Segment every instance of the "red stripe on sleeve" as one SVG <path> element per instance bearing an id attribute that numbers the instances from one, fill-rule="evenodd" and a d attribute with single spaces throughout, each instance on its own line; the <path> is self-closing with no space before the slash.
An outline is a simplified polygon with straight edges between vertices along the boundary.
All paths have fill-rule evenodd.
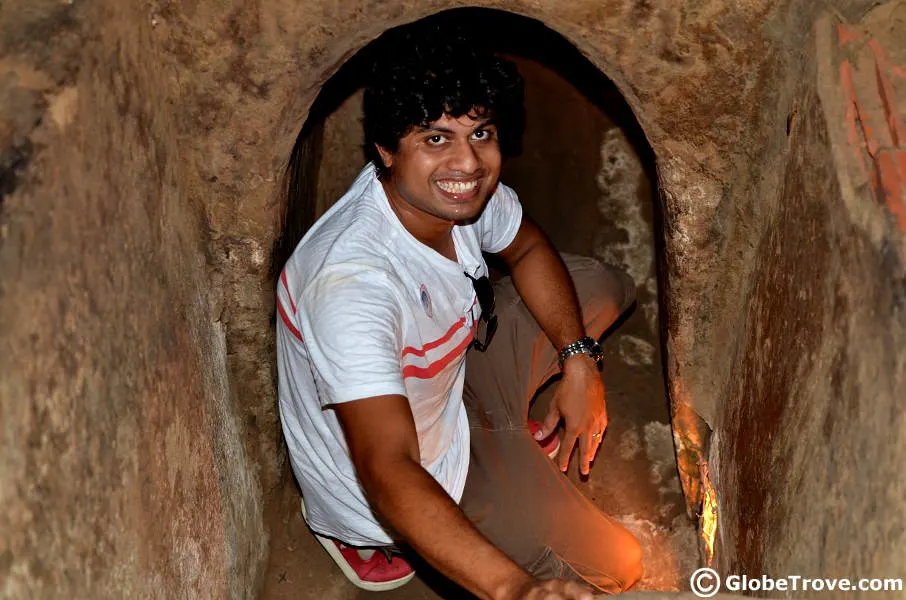
<path id="1" fill-rule="evenodd" d="M 291 307 L 293 313 L 295 316 L 297 309 L 287 284 L 287 279 L 285 269 L 281 272 L 280 279 L 286 291 Z"/>
<path id="2" fill-rule="evenodd" d="M 298 329 L 294 326 L 281 303 L 278 298 L 277 303 L 278 311 L 284 324 L 287 328 L 299 341 L 303 341 L 302 336 Z"/>

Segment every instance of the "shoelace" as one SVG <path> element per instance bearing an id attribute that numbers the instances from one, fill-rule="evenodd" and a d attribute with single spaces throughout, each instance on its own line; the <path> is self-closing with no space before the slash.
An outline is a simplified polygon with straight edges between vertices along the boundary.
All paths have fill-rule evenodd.
<path id="1" fill-rule="evenodd" d="M 386 560 L 387 560 L 388 564 L 392 562 L 393 557 L 393 553 L 391 551 L 389 547 L 381 547 L 377 549 L 384 555 Z"/>

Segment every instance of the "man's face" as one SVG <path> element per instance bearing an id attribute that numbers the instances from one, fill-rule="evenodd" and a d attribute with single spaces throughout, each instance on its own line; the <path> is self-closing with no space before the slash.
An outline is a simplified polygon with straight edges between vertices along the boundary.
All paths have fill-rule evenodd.
<path id="1" fill-rule="evenodd" d="M 455 118 L 445 115 L 425 127 L 417 127 L 401 138 L 397 152 L 391 153 L 378 146 L 383 162 L 390 168 L 390 177 L 386 187 L 393 200 L 406 202 L 424 224 L 445 221 L 468 221 L 478 216 L 497 184 L 500 172 L 501 158 L 496 126 L 487 119 L 471 114 Z"/>

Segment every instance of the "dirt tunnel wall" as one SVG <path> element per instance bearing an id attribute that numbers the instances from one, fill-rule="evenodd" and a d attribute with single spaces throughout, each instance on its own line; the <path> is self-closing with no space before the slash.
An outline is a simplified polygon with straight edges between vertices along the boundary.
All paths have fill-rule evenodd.
<path id="1" fill-rule="evenodd" d="M 438 0 L 411 5 L 368 2 L 144 3 L 13 1 L 0 6 L 0 132 L 3 202 L 0 217 L 0 373 L 4 459 L 0 468 L 0 584 L 8 597 L 254 597 L 268 548 L 261 507 L 283 472 L 273 395 L 272 291 L 266 263 L 276 226 L 278 174 L 318 89 L 345 59 L 386 28 L 459 4 Z M 712 460 L 721 515 L 718 545 L 720 566 L 744 572 L 857 568 L 883 576 L 905 562 L 892 548 L 902 548 L 902 488 L 893 474 L 902 457 L 904 366 L 903 231 L 898 220 L 902 175 L 870 175 L 900 157 L 902 136 L 860 146 L 845 125 L 850 106 L 837 68 L 848 51 L 858 97 L 878 88 L 861 56 L 868 38 L 844 47 L 836 18 L 867 28 L 890 53 L 902 52 L 902 41 L 889 34 L 891 2 L 865 16 L 871 2 L 835 2 L 831 25 L 816 29 L 820 6 L 802 1 L 744 3 L 524 2 L 509 0 L 493 6 L 539 19 L 565 36 L 618 86 L 635 113 L 656 154 L 662 194 L 667 372 L 680 452 Z M 884 114 L 886 92 L 876 96 L 883 125 L 903 120 L 901 100 Z M 704 423 L 718 432 L 708 451 L 695 435 Z M 868 174 L 849 170 L 853 139 Z M 822 42 L 837 62 L 815 61 Z M 890 75 L 892 89 L 903 98 L 902 80 Z M 699 473 L 689 471 L 687 489 L 694 492 Z"/>
<path id="2" fill-rule="evenodd" d="M 727 399 L 712 441 L 711 459 L 720 501 L 719 559 L 726 571 L 846 577 L 902 577 L 906 574 L 903 525 L 906 488 L 901 472 L 906 456 L 906 393 L 906 269 L 906 192 L 903 175 L 884 169 L 885 152 L 904 154 L 896 131 L 906 114 L 906 81 L 895 79 L 896 64 L 906 64 L 906 49 L 893 36 L 906 25 L 906 4 L 877 8 L 857 27 L 842 26 L 828 17 L 819 21 L 812 33 L 816 59 L 806 61 L 795 95 L 782 171 L 782 184 L 757 251 L 742 343 L 725 393 Z M 849 126 L 861 118 L 865 138 L 851 138 Z M 850 71 L 855 86 L 837 85 L 837 73 Z"/>

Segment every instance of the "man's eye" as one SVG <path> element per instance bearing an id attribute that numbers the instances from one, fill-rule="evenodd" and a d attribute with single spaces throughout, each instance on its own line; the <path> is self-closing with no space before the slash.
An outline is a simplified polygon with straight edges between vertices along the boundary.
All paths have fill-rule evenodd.
<path id="1" fill-rule="evenodd" d="M 426 140 L 429 145 L 438 145 L 442 144 L 445 140 L 443 136 L 439 135 L 433 135 L 429 137 Z"/>
<path id="2" fill-rule="evenodd" d="M 493 132 L 489 130 L 478 130 L 472 133 L 473 138 L 480 141 L 484 141 L 489 140 L 493 138 Z"/>

